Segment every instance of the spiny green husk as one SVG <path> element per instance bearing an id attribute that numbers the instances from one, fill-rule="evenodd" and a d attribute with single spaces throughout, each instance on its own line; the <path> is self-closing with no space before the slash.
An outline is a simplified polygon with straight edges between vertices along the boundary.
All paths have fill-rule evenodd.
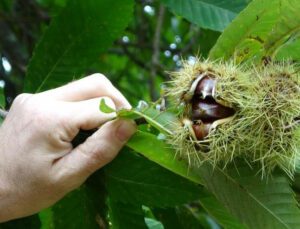
<path id="1" fill-rule="evenodd" d="M 246 65 L 236 65 L 232 62 L 226 63 L 197 60 L 192 66 L 185 62 L 181 70 L 171 74 L 172 78 L 167 93 L 175 101 L 184 103 L 186 108 L 179 114 L 182 124 L 177 127 L 174 136 L 170 136 L 170 143 L 175 146 L 180 156 L 187 159 L 191 166 L 198 166 L 203 162 L 208 160 L 214 165 L 218 165 L 225 168 L 227 164 L 238 158 L 246 160 L 250 163 L 260 162 L 262 175 L 269 175 L 278 166 L 292 178 L 300 152 L 300 146 L 299 132 L 300 124 L 298 118 L 300 114 L 300 76 L 298 72 L 298 67 L 287 62 L 277 63 L 271 63 L 266 66 L 257 67 Z M 192 135 L 191 122 L 187 121 L 191 106 L 184 100 L 184 96 L 189 90 L 194 80 L 203 72 L 213 76 L 217 80 L 214 99 L 224 105 L 234 108 L 235 114 L 231 119 L 211 130 L 206 138 L 202 140 L 195 140 Z"/>

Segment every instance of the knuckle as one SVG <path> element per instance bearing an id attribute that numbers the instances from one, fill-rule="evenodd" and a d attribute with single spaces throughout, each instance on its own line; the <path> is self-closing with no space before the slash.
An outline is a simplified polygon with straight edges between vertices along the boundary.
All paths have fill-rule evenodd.
<path id="1" fill-rule="evenodd" d="M 13 103 L 13 104 L 17 104 L 19 105 L 24 104 L 27 100 L 28 102 L 28 99 L 32 97 L 32 94 L 26 93 L 21 93 L 23 94 L 19 94 L 15 99 Z"/>
<path id="2" fill-rule="evenodd" d="M 95 79 L 96 83 L 103 85 L 103 84 L 106 85 L 112 85 L 111 81 L 104 75 L 100 73 L 96 73 L 91 76 Z"/>

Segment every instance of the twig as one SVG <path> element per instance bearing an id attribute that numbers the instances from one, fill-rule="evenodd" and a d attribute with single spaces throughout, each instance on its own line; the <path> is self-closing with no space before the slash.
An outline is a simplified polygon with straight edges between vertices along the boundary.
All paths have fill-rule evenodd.
<path id="1" fill-rule="evenodd" d="M 155 80 L 157 73 L 157 66 L 159 65 L 160 45 L 161 31 L 164 19 L 165 9 L 166 8 L 162 5 L 164 4 L 160 4 L 159 9 L 157 23 L 154 36 L 153 43 L 153 48 L 152 63 L 150 76 L 149 81 L 150 93 L 151 99 L 154 101 L 156 98 L 155 85 Z"/>

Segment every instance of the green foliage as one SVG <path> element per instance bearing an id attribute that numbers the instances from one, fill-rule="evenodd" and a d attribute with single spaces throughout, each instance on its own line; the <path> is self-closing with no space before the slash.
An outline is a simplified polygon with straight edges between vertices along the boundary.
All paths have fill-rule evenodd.
<path id="1" fill-rule="evenodd" d="M 181 16 L 203 28 L 211 29 L 217 31 L 223 31 L 227 26 L 236 16 L 250 1 L 250 0 L 225 1 L 221 0 L 162 0 L 172 11 Z"/>
<path id="2" fill-rule="evenodd" d="M 133 119 L 144 118 L 150 125 L 154 127 L 162 133 L 167 135 L 172 133 L 171 131 L 174 126 L 174 123 L 178 121 L 177 120 L 173 113 L 165 112 L 161 112 L 148 105 L 142 106 L 129 110 L 123 109 L 118 112 L 118 117 L 122 118 Z"/>
<path id="3" fill-rule="evenodd" d="M 0 108 L 4 108 L 5 106 L 5 100 L 3 88 L 0 88 Z"/>
<path id="4" fill-rule="evenodd" d="M 121 33 L 127 25 L 132 15 L 133 0 L 118 0 L 114 1 L 104 0 L 99 1 L 95 0 L 90 0 L 84 1 L 76 0 L 74 1 L 68 1 L 67 5 L 53 21 L 37 46 L 29 64 L 25 84 L 25 92 L 37 92 L 64 84 L 80 77 L 87 70 L 90 65 L 96 61 L 100 53 L 105 51 Z"/>
<path id="5" fill-rule="evenodd" d="M 101 222 L 101 217 L 98 212 L 98 207 L 101 207 L 101 205 L 97 206 L 97 202 L 101 199 L 100 193 L 94 192 L 96 191 L 91 189 L 85 185 L 74 191 L 73 191 L 56 204 L 51 208 L 53 223 L 53 228 L 57 229 L 62 228 L 73 228 L 71 229 L 80 228 L 99 228 L 97 220 Z"/>
<path id="6" fill-rule="evenodd" d="M 109 113 L 107 114 L 112 113 L 116 111 L 105 103 L 105 99 L 101 99 L 99 107 L 100 111 L 104 113 Z"/>
<path id="7" fill-rule="evenodd" d="M 129 229 L 133 228 L 140 229 L 145 229 L 149 228 L 146 225 L 144 218 L 144 213 L 142 209 L 142 206 L 138 205 L 126 204 L 118 202 L 114 202 L 113 200 L 109 200 L 110 219 L 112 224 L 112 229 Z"/>
<path id="8" fill-rule="evenodd" d="M 197 183 L 202 184 L 201 176 L 197 173 L 193 171 L 193 168 L 189 169 L 188 164 L 183 160 L 176 160 L 174 152 L 168 145 L 167 146 L 163 140 L 159 140 L 158 137 L 150 133 L 147 133 L 142 131 L 138 131 L 130 140 L 127 145 L 135 151 L 141 154 L 150 160 L 173 172 L 190 180 Z"/>
<path id="9" fill-rule="evenodd" d="M 0 88 L 0 108 L 2 108 L 2 110 L 5 106 L 5 99 L 4 95 L 3 90 L 4 89 Z M 3 120 L 0 116 L 0 126 Z"/>
<path id="10" fill-rule="evenodd" d="M 214 168 L 208 163 L 204 163 L 198 170 L 199 173 L 204 182 L 204 184 L 229 210 L 233 214 L 250 228 L 263 228 L 266 224 L 271 226 L 271 228 L 294 228 L 300 226 L 300 212 L 297 207 L 297 203 L 295 199 L 292 191 L 289 185 L 289 180 L 280 172 L 273 174 L 273 177 L 268 180 L 262 178 L 256 175 L 258 170 L 254 168 L 250 169 L 248 165 L 244 165 L 244 163 L 236 163 L 238 164 L 225 172 L 218 167 Z M 143 149 L 143 155 L 147 154 L 150 150 Z M 144 145 L 147 140 L 148 139 L 144 139 Z"/>
<path id="11" fill-rule="evenodd" d="M 200 170 L 205 180 L 205 185 L 230 211 L 234 215 L 250 228 L 265 228 L 266 225 L 271 228 L 297 228 L 300 224 L 299 218 L 300 214 L 294 195 L 291 189 L 289 180 L 280 172 L 274 174 L 273 178 L 266 180 L 256 175 L 256 169 L 250 169 L 246 164 L 243 168 L 242 163 L 237 167 L 233 167 L 225 173 L 218 169 L 214 170 L 209 166 L 203 166 Z"/>
<path id="12" fill-rule="evenodd" d="M 269 57 L 276 58 L 277 53 L 279 59 L 284 59 L 295 58 L 297 61 L 297 50 L 299 46 L 298 37 L 300 25 L 299 22 L 299 2 L 296 0 L 289 1 L 271 0 L 254 0 L 249 5 L 226 29 L 210 53 L 210 58 L 215 59 L 222 58 L 226 60 L 230 58 L 235 58 L 238 63 L 250 59 L 259 61 L 264 57 Z"/>
<path id="13" fill-rule="evenodd" d="M 207 56 L 208 52 L 211 59 L 235 60 L 237 64 L 246 61 L 259 63 L 269 57 L 280 60 L 290 58 L 296 61 L 300 60 L 300 45 L 298 37 L 300 25 L 299 12 L 300 5 L 297 0 L 286 1 L 276 0 L 254 0 L 246 7 L 248 0 L 231 1 L 211 0 L 162 0 L 163 3 L 180 17 L 165 12 L 161 3 L 137 3 L 133 17 L 133 0 L 72 0 L 38 0 L 39 4 L 48 9 L 54 17 L 35 49 L 26 74 L 25 85 L 25 92 L 38 92 L 64 84 L 94 71 L 100 71 L 109 75 L 113 83 L 117 85 L 130 101 L 136 102 L 142 99 L 147 101 L 158 97 L 158 89 L 163 81 L 167 79 L 164 72 L 181 66 L 180 55 L 191 60 L 200 49 L 200 55 Z M 206 163 L 199 167 L 189 167 L 188 163 L 177 155 L 171 145 L 166 142 L 166 138 L 173 134 L 174 122 L 178 122 L 171 110 L 161 112 L 154 107 L 160 107 L 158 103 L 117 112 L 119 117 L 146 122 L 126 145 L 132 150 L 125 148 L 115 160 L 93 176 L 77 190 L 73 191 L 55 205 L 37 215 L 28 218 L 1 224 L 0 228 L 41 228 L 45 229 L 68 228 L 153 228 L 179 229 L 192 228 L 263 229 L 300 228 L 300 212 L 289 180 L 280 170 L 276 171 L 267 180 L 257 176 L 258 169 L 255 164 L 251 167 L 240 160 L 225 169 Z M 1 12 L 13 10 L 14 6 L 10 1 L 3 1 L 0 5 Z M 114 111 L 101 100 L 100 110 L 107 113 Z M 299 175 L 296 175 L 293 188 L 299 193 Z M 185 18 L 201 28 L 193 26 L 181 17 Z M 132 17 L 134 21 L 123 32 Z M 41 28 L 45 27 L 48 23 L 41 23 Z M 159 46 L 154 42 L 157 37 Z M 153 7 L 153 13 L 147 6 Z M 226 27 L 219 38 L 220 32 Z"/>
<path id="14" fill-rule="evenodd" d="M 35 229 L 39 229 L 41 225 L 41 223 L 39 217 L 36 215 L 32 216 L 31 216 L 19 219 L 14 220 L 4 223 L 0 224 L 0 229 L 21 229 L 26 228 Z"/>
<path id="15" fill-rule="evenodd" d="M 193 183 L 170 172 L 142 157 L 138 156 L 124 150 L 115 161 L 105 169 L 106 174 L 107 188 L 110 197 L 115 201 L 126 203 L 144 205 L 151 207 L 168 207 L 186 203 L 197 199 L 201 188 L 197 186 Z M 131 164 L 131 167 L 124 166 L 124 164 L 128 165 Z"/>

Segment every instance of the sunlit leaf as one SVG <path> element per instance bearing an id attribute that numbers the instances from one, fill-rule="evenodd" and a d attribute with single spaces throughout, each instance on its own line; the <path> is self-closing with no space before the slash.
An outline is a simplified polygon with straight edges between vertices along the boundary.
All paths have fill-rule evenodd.
<path id="1" fill-rule="evenodd" d="M 107 114 L 112 113 L 116 111 L 105 103 L 105 99 L 101 99 L 99 109 L 100 107 L 100 111 L 104 113 L 109 113 Z"/>
<path id="2" fill-rule="evenodd" d="M 201 27 L 210 29 L 218 31 L 222 31 L 251 0 L 238 0 L 234 1 L 214 0 L 162 0 L 172 11 L 181 16 L 182 16 L 191 22 L 200 26 Z"/>
<path id="3" fill-rule="evenodd" d="M 201 184 L 202 182 L 201 175 L 193 171 L 193 169 L 189 167 L 188 163 L 185 161 L 176 159 L 176 155 L 174 154 L 174 150 L 171 149 L 163 140 L 159 140 L 155 135 L 149 133 L 138 131 L 130 140 L 126 145 L 138 152 L 150 160 L 155 162 L 165 168 L 173 172 L 174 173 L 184 177 L 194 182 Z"/>
<path id="4" fill-rule="evenodd" d="M 211 51 L 209 57 L 213 59 L 217 59 L 221 58 L 227 60 L 230 58 L 235 58 L 239 62 L 254 57 L 258 59 L 262 58 L 264 51 L 264 45 L 266 39 L 276 23 L 280 19 L 279 10 L 279 2 L 283 2 L 279 0 L 253 0 L 236 18 L 224 31 Z"/>
<path id="5" fill-rule="evenodd" d="M 174 124 L 179 121 L 178 120 L 175 115 L 171 113 L 166 111 L 162 112 L 155 109 L 149 106 L 142 108 L 134 108 L 130 110 L 123 109 L 117 112 L 118 117 L 133 119 L 144 118 L 149 124 L 157 129 L 163 133 L 168 135 L 172 135 L 172 129 L 173 131 L 175 125 Z"/>

